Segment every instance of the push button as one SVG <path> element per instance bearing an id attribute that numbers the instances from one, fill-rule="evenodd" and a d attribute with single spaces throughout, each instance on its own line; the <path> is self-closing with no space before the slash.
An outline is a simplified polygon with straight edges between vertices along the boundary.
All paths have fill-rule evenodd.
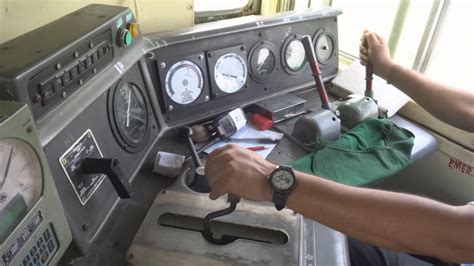
<path id="1" fill-rule="evenodd" d="M 46 242 L 47 241 L 49 240 L 51 236 L 49 230 L 46 230 L 43 234 L 43 236 Z"/>
<path id="2" fill-rule="evenodd" d="M 77 66 L 75 67 L 70 70 L 70 72 L 72 79 L 77 78 L 75 77 L 79 76 L 79 71 Z"/>
<path id="3" fill-rule="evenodd" d="M 40 85 L 40 87 L 38 91 L 40 95 L 44 98 L 46 98 L 50 97 L 53 93 L 53 85 L 51 83 L 47 83 L 43 85 Z"/>
<path id="4" fill-rule="evenodd" d="M 85 61 L 81 61 L 78 66 L 79 68 L 79 72 L 81 73 L 85 72 L 86 68 L 86 64 Z"/>
<path id="5" fill-rule="evenodd" d="M 54 91 L 58 91 L 63 88 L 63 86 L 62 79 L 60 78 L 58 78 L 53 81 L 53 85 Z"/>
<path id="6" fill-rule="evenodd" d="M 98 61 L 99 57 L 98 53 L 100 52 L 94 52 L 96 53 L 92 54 L 92 63 L 94 63 Z"/>
<path id="7" fill-rule="evenodd" d="M 88 56 L 90 57 L 87 57 L 85 61 L 86 65 L 86 68 L 89 68 L 92 64 L 92 57 Z"/>
<path id="8" fill-rule="evenodd" d="M 47 247 L 48 247 L 48 251 L 51 252 L 53 251 L 55 247 L 53 241 L 49 241 L 51 242 L 48 242 Z"/>
<path id="9" fill-rule="evenodd" d="M 65 72 L 62 76 L 62 80 L 64 85 L 65 85 L 69 84 L 71 80 L 71 76 L 70 72 Z"/>
<path id="10" fill-rule="evenodd" d="M 133 40 L 132 35 L 128 29 L 123 28 L 118 31 L 118 38 L 117 42 L 119 47 L 124 47 L 129 46 L 132 42 Z"/>

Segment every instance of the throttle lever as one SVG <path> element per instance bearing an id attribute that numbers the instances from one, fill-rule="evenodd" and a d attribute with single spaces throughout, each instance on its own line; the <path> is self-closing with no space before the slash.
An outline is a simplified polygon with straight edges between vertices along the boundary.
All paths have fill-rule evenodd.
<path id="1" fill-rule="evenodd" d="M 203 229 L 202 234 L 205 239 L 212 244 L 223 245 L 230 243 L 236 240 L 238 238 L 230 235 L 222 234 L 220 238 L 215 238 L 211 230 L 211 221 L 216 218 L 232 213 L 236 208 L 237 205 L 240 201 L 240 197 L 228 193 L 228 199 L 227 201 L 231 204 L 227 208 L 213 212 L 209 213 L 204 219 L 203 224 Z M 193 131 L 191 127 L 185 127 L 181 129 L 181 134 L 185 137 L 193 159 L 196 169 L 196 174 L 204 177 L 204 167 L 201 162 L 195 148 L 194 144 L 192 140 Z"/>

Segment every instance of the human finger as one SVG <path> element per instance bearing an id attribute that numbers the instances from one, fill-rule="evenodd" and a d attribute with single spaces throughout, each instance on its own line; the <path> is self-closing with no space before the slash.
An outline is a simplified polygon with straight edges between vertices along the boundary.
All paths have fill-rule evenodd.
<path id="1" fill-rule="evenodd" d="M 370 49 L 372 47 L 380 44 L 379 38 L 377 37 L 375 33 L 368 33 L 367 35 L 366 33 L 367 48 Z"/>
<path id="2" fill-rule="evenodd" d="M 219 179 L 219 181 L 212 186 L 211 185 L 211 190 L 209 194 L 209 198 L 213 200 L 214 200 L 227 193 L 229 192 L 227 191 L 228 185 L 227 186 L 228 181 L 225 178 L 223 179 Z"/>
<path id="3" fill-rule="evenodd" d="M 366 66 L 368 59 L 368 57 L 363 55 L 360 55 L 360 61 L 362 65 Z"/>

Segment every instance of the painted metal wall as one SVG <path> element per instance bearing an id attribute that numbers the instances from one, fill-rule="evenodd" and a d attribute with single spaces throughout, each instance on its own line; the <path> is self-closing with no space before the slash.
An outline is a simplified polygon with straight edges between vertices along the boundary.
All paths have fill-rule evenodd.
<path id="1" fill-rule="evenodd" d="M 380 183 L 375 187 L 391 190 L 420 195 L 450 204 L 459 205 L 463 205 L 470 201 L 474 201 L 474 153 L 442 137 L 436 136 L 439 143 L 439 149 L 434 153 L 397 174 Z"/>

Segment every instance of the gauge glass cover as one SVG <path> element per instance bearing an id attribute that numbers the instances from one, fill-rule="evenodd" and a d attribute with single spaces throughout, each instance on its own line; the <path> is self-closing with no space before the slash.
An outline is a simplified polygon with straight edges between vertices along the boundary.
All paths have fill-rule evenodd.
<path id="1" fill-rule="evenodd" d="M 42 191 L 43 180 L 41 163 L 34 149 L 24 141 L 13 138 L 0 139 L 0 243 L 2 243 L 21 221 L 40 198 Z"/>
<path id="2" fill-rule="evenodd" d="M 240 90 L 244 85 L 246 81 L 247 77 L 247 66 L 245 60 L 239 55 L 235 53 L 229 53 L 222 56 L 218 59 L 214 68 L 214 76 L 216 84 L 220 90 L 226 93 L 234 93 Z"/>
<path id="3" fill-rule="evenodd" d="M 126 143 L 132 146 L 136 146 L 143 142 L 147 134 L 148 126 L 148 113 L 146 101 L 140 89 L 134 83 L 123 83 L 116 91 L 114 95 L 113 105 L 114 107 L 114 117 L 116 125 L 120 135 Z"/>
<path id="4" fill-rule="evenodd" d="M 166 92 L 170 99 L 176 103 L 183 105 L 189 104 L 197 100 L 203 91 L 204 81 L 202 72 L 196 64 L 190 61 L 184 60 L 186 61 L 180 61 L 174 64 L 168 71 L 166 75 L 165 82 Z"/>
<path id="5" fill-rule="evenodd" d="M 328 61 L 331 57 L 333 53 L 334 49 L 334 42 L 331 36 L 327 34 L 323 33 L 318 38 L 316 42 L 316 45 L 315 49 L 317 57 L 321 63 L 324 63 Z"/>
<path id="6" fill-rule="evenodd" d="M 301 41 L 297 39 L 295 39 L 290 42 L 286 48 L 285 55 L 285 62 L 289 69 L 293 71 L 297 71 L 301 70 L 304 66 L 306 58 L 305 50 L 303 45 Z"/>
<path id="7" fill-rule="evenodd" d="M 266 76 L 270 75 L 273 71 L 275 67 L 275 56 L 271 50 L 267 48 L 263 47 L 257 51 L 255 57 L 256 63 L 256 73 L 261 76 Z"/>

